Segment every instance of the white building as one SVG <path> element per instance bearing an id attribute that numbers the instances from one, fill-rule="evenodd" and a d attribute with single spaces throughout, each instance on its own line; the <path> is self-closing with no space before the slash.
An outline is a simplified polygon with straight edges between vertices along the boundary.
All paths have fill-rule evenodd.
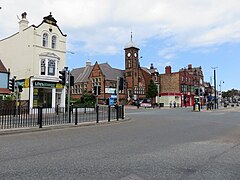
<path id="1" fill-rule="evenodd" d="M 65 90 L 59 82 L 59 70 L 62 70 L 66 65 L 66 35 L 62 33 L 62 32 L 58 26 L 56 21 L 51 14 L 43 18 L 42 23 L 37 26 L 33 25 L 29 26 L 29 22 L 26 18 L 27 13 L 23 13 L 22 18 L 19 22 L 19 32 L 16 33 L 4 39 L 0 40 L 0 57 L 6 67 L 10 68 L 11 77 L 15 76 L 19 85 L 23 85 L 23 91 L 21 94 L 21 100 L 25 100 L 29 101 L 29 108 L 40 106 L 45 107 L 50 107 L 55 108 L 58 104 L 61 108 L 65 106 Z"/>

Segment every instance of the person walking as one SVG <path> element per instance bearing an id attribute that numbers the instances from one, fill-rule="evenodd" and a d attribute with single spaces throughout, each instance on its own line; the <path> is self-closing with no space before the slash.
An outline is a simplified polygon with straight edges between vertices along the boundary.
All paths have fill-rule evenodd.
<path id="1" fill-rule="evenodd" d="M 169 102 L 170 105 L 170 109 L 172 106 L 172 101 L 170 101 L 170 104 Z"/>
<path id="2" fill-rule="evenodd" d="M 176 108 L 176 102 L 175 101 L 173 102 L 174 108 Z"/>

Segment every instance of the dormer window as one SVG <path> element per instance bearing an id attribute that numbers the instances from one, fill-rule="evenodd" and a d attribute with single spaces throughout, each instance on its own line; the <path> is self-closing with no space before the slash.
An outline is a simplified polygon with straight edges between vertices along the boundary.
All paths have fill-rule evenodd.
<path id="1" fill-rule="evenodd" d="M 43 47 L 48 47 L 48 34 L 46 33 L 43 34 L 43 40 L 42 42 L 43 44 L 42 43 Z"/>
<path id="2" fill-rule="evenodd" d="M 56 40 L 57 38 L 54 34 L 52 37 L 52 42 L 51 47 L 54 49 L 56 49 Z"/>

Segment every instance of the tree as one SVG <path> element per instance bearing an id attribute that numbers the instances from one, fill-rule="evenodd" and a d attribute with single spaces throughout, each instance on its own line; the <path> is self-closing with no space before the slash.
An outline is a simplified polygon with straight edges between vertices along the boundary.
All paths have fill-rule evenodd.
<path id="1" fill-rule="evenodd" d="M 155 96 L 156 98 L 156 96 L 158 92 L 157 85 L 155 84 L 154 83 L 152 79 L 151 79 L 149 83 L 148 88 L 146 93 L 146 97 L 149 98 L 153 99 Z"/>
<path id="2" fill-rule="evenodd" d="M 79 101 L 83 104 L 87 105 L 88 106 L 94 106 L 96 102 L 96 98 L 95 97 L 93 94 L 85 93 L 84 93 L 80 100 L 82 101 Z"/>

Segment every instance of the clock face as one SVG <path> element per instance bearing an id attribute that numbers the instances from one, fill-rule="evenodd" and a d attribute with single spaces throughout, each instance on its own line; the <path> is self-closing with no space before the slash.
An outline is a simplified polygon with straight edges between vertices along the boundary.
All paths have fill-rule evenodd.
<path id="1" fill-rule="evenodd" d="M 135 51 L 134 56 L 137 57 L 137 53 Z"/>
<path id="2" fill-rule="evenodd" d="M 130 57 L 131 55 L 130 51 L 128 54 L 127 52 L 127 56 Z"/>

